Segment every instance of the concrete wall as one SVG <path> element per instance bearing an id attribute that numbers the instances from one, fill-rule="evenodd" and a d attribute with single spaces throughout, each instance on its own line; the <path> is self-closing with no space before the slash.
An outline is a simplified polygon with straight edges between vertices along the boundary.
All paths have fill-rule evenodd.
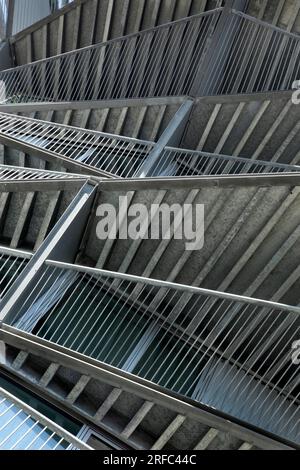
<path id="1" fill-rule="evenodd" d="M 4 70 L 12 67 L 12 61 L 10 51 L 9 44 L 5 42 L 4 42 L 0 44 L 0 70 Z"/>

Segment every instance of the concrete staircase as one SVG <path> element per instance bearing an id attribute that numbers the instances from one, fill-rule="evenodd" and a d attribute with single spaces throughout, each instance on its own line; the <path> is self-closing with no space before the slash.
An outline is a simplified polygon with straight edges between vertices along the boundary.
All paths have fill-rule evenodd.
<path id="1" fill-rule="evenodd" d="M 21 267 L 0 301 L 0 337 L 8 347 L 8 360 L 4 370 L 129 448 L 141 449 L 238 449 L 299 447 L 300 439 L 294 424 L 299 412 L 299 375 L 290 361 L 291 343 L 299 329 L 300 241 L 299 106 L 292 101 L 294 81 L 300 79 L 300 7 L 296 1 L 251 1 L 77 0 L 10 39 L 15 68 L 0 72 L 7 98 L 0 106 L 1 163 L 0 168 L 0 254 L 18 259 Z M 125 300 L 135 317 L 137 305 L 144 315 L 158 315 L 175 337 L 197 347 L 209 360 L 219 354 L 229 368 L 226 374 L 237 385 L 259 374 L 262 389 L 256 399 L 278 392 L 274 400 L 293 414 L 281 413 L 282 428 L 274 426 L 276 436 L 267 434 L 279 410 L 271 406 L 267 423 L 250 407 L 237 409 L 229 384 L 226 397 L 219 391 L 214 366 L 199 371 L 199 385 L 193 396 L 177 392 L 138 373 L 132 374 L 107 360 L 84 353 L 80 349 L 16 327 L 25 317 L 24 306 L 33 294 L 42 296 L 49 286 L 50 278 L 38 293 L 40 279 L 51 269 L 79 270 L 95 282 L 110 271 L 114 295 Z M 205 206 L 205 236 L 203 249 L 190 252 L 176 234 L 183 220 L 180 210 L 171 221 L 171 239 L 101 240 L 96 236 L 97 206 L 108 202 L 118 210 L 119 196 L 127 195 L 129 210 L 135 204 L 190 204 L 194 211 L 198 203 Z M 237 316 L 244 301 L 252 312 L 243 325 Z M 222 320 L 228 292 L 237 296 L 227 308 L 230 315 Z M 201 300 L 195 304 L 190 290 L 200 287 Z M 143 220 L 142 232 L 150 231 L 154 220 Z M 184 292 L 178 304 L 172 301 L 176 289 Z M 83 324 L 81 341 L 88 341 L 89 332 Z M 208 325 L 196 337 L 208 316 Z M 286 343 L 279 347 L 282 330 Z M 250 429 L 248 424 L 259 423 L 258 429 Z M 254 317 L 256 307 L 263 318 Z M 258 299 L 273 302 L 268 307 Z M 39 328 L 46 322 L 41 314 Z M 242 387 L 236 403 L 245 392 Z M 292 443 L 283 440 L 290 435 Z"/>
<path id="2" fill-rule="evenodd" d="M 79 356 L 56 347 L 49 348 L 48 344 L 30 342 L 30 335 L 21 335 L 13 328 L 7 327 L 0 332 L 0 338 L 8 347 L 8 362 L 5 368 L 8 372 L 19 377 L 41 395 L 67 409 L 71 410 L 84 419 L 89 421 L 113 438 L 133 449 L 146 450 L 183 450 L 187 449 L 202 450 L 216 450 L 227 449 L 236 450 L 275 449 L 288 449 L 289 445 L 267 436 L 262 436 L 246 427 L 204 407 L 198 406 L 179 397 L 167 394 L 145 381 L 139 380 L 93 361 L 83 365 Z"/>
<path id="3" fill-rule="evenodd" d="M 0 236 L 1 244 L 14 249 L 20 248 L 34 252 L 39 248 L 55 224 L 59 219 L 82 186 L 84 185 L 86 179 L 61 173 L 58 174 L 50 172 L 15 168 L 11 166 L 10 167 L 0 166 L 1 181 L 0 210 Z"/>

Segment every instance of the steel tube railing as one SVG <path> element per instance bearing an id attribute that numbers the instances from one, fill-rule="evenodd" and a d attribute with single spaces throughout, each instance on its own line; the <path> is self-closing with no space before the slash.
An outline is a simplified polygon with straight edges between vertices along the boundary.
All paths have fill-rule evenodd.
<path id="1" fill-rule="evenodd" d="M 0 181 L 13 180 L 17 181 L 18 180 L 41 180 L 74 179 L 83 178 L 77 174 L 72 174 L 63 172 L 59 172 L 42 170 L 31 168 L 26 168 L 15 166 L 8 165 L 4 165 L 0 164 Z"/>
<path id="2" fill-rule="evenodd" d="M 91 450 L 91 447 L 86 444 L 58 425 L 2 388 L 0 388 L 0 450 L 66 450 L 70 449 L 79 450 Z"/>
<path id="3" fill-rule="evenodd" d="M 107 172 L 113 176 L 124 177 L 136 177 L 155 146 L 153 142 L 146 141 L 93 131 L 27 118 L 13 116 L 9 114 L 0 113 L 0 136 L 12 137 L 20 142 L 25 142 L 37 149 L 49 150 L 59 156 L 70 158 Z M 300 172 L 300 167 L 296 165 L 281 164 L 276 162 L 268 162 L 208 153 L 183 149 L 166 147 L 147 176 L 180 176 L 248 174 L 291 172 Z M 0 165 L 0 178 L 48 178 L 55 178 L 57 173 L 42 172 L 37 175 L 36 170 L 23 170 L 3 168 L 2 173 Z M 59 173 L 57 177 L 64 178 L 65 174 Z"/>
<path id="4" fill-rule="evenodd" d="M 290 33 L 238 11 L 233 11 L 229 17 L 227 26 L 226 35 L 230 37 L 229 45 L 223 46 L 224 37 L 218 48 L 214 53 L 213 59 L 204 83 L 201 87 L 201 95 L 220 94 L 254 93 L 256 92 L 289 90 L 293 89 L 293 82 L 300 79 L 300 36 Z"/>
<path id="5" fill-rule="evenodd" d="M 0 79 L 5 85 L 7 100 L 13 102 L 52 101 L 72 101 L 163 96 L 179 96 L 188 94 L 201 65 L 201 60 L 206 51 L 206 44 L 219 17 L 222 9 L 218 9 L 137 33 L 122 38 L 114 39 L 106 43 L 99 44 L 81 49 L 6 71 L 0 72 Z"/>
<path id="6" fill-rule="evenodd" d="M 8 249 L 0 247 L 0 299 L 7 293 L 9 289 L 13 284 L 26 266 L 28 262 L 32 255 L 14 250 Z"/>
<path id="7" fill-rule="evenodd" d="M 296 165 L 281 164 L 273 161 L 267 161 L 253 160 L 249 158 L 245 158 L 228 156 L 199 151 L 195 151 L 177 148 L 166 147 L 157 161 L 151 170 L 151 176 L 179 176 L 216 175 L 230 175 L 253 174 L 293 172 L 300 172 L 300 166 Z"/>
<path id="8" fill-rule="evenodd" d="M 79 101 L 171 96 L 249 93 L 255 92 L 288 90 L 292 89 L 294 81 L 300 79 L 300 39 L 297 35 L 287 32 L 237 11 L 230 12 L 217 45 L 211 41 L 223 8 L 180 20 L 127 36 L 18 67 L 0 73 L 0 79 L 5 85 L 7 102 L 64 101 Z"/>
<path id="9" fill-rule="evenodd" d="M 32 119 L 13 116 L 8 114 L 0 113 L 0 140 L 2 135 L 13 138 L 25 143 L 30 144 L 33 148 L 42 149 L 54 153 L 58 156 L 63 156 L 120 177 L 130 177 L 136 176 L 147 157 L 154 146 L 154 143 L 146 141 L 72 127 Z"/>
<path id="10" fill-rule="evenodd" d="M 290 359 L 284 360 L 291 351 L 292 342 L 298 337 L 300 329 L 300 308 L 197 288 L 83 267 L 68 265 L 63 263 L 47 261 L 43 273 L 36 285 L 31 288 L 22 310 L 10 324 L 17 327 L 22 323 L 22 329 L 27 331 L 27 323 L 35 335 L 132 373 L 176 392 L 220 409 L 248 422 L 295 441 L 299 442 L 299 389 L 290 385 L 299 379 L 299 373 Z M 67 272 L 73 272 L 72 283 L 60 299 L 53 300 Z M 36 307 L 43 295 L 44 320 L 42 321 Z M 45 280 L 52 285 L 48 297 L 44 288 Z M 34 318 L 38 324 L 32 329 Z"/>

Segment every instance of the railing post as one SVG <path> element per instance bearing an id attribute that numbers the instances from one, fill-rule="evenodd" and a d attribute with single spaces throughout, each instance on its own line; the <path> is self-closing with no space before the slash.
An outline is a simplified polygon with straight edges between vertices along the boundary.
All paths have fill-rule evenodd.
<path id="1" fill-rule="evenodd" d="M 208 41 L 207 50 L 202 63 L 194 80 L 190 95 L 195 97 L 199 96 L 212 95 L 217 92 L 214 84 L 214 80 L 211 80 L 211 74 L 216 65 L 215 54 L 221 50 L 226 50 L 222 55 L 222 59 L 218 65 L 220 71 L 226 62 L 227 53 L 226 48 L 229 50 L 231 46 L 231 41 L 227 39 L 224 44 L 224 38 L 226 38 L 226 31 L 228 31 L 228 24 L 232 16 L 232 11 L 234 7 L 237 10 L 244 10 L 247 3 L 240 0 L 226 0 L 225 5 L 217 23 Z M 235 28 L 230 32 L 231 36 L 234 34 Z M 219 71 L 217 75 L 221 75 Z"/>
<path id="2" fill-rule="evenodd" d="M 181 106 L 178 110 L 173 118 L 152 150 L 148 156 L 146 160 L 140 169 L 137 177 L 142 178 L 153 176 L 160 176 L 155 173 L 155 169 L 158 170 L 159 164 L 162 158 L 163 152 L 166 146 L 177 146 L 180 142 L 192 108 L 194 103 L 192 99 L 187 99 Z"/>

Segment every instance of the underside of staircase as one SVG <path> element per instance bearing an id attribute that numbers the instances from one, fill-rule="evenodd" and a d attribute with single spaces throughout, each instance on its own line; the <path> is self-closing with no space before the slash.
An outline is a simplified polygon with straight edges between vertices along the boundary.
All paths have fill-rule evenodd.
<path id="1" fill-rule="evenodd" d="M 300 448 L 299 402 L 300 398 L 299 366 L 293 360 L 293 349 L 300 339 L 300 1 L 294 0 L 78 0 L 63 2 L 7 0 L 3 4 L 0 61 L 0 310 L 0 365 L 0 448 L 108 449 L 127 450 L 280 450 Z M 204 228 L 201 249 L 187 250 L 186 241 L 179 236 L 187 209 L 194 213 L 200 206 L 204 208 Z M 32 427 L 44 425 L 45 440 L 22 441 L 17 429 L 1 423 L 12 408 L 25 415 L 23 427 L 31 415 Z M 135 214 L 137 204 L 149 210 L 150 217 L 140 215 L 139 238 L 121 237 L 127 223 L 119 201 L 126 199 L 126 214 Z M 99 207 L 113 207 L 119 226 L 109 226 L 107 239 L 98 238 Z M 167 228 L 155 239 L 148 236 L 155 229 L 161 205 L 174 208 Z M 38 396 L 57 412 L 57 418 L 38 413 Z M 66 425 L 61 414 L 71 420 Z"/>

